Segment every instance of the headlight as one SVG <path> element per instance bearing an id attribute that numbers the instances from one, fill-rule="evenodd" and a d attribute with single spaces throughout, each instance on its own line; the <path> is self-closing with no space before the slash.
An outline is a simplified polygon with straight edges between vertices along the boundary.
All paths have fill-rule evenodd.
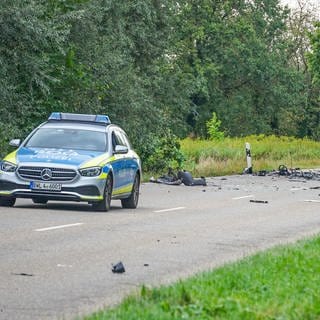
<path id="1" fill-rule="evenodd" d="M 2 161 L 1 164 L 1 170 L 5 172 L 14 172 L 16 170 L 17 166 L 14 164 L 10 162 L 4 161 Z"/>
<path id="2" fill-rule="evenodd" d="M 101 167 L 89 167 L 91 168 L 79 169 L 79 171 L 82 176 L 91 177 L 100 175 L 101 171 Z"/>

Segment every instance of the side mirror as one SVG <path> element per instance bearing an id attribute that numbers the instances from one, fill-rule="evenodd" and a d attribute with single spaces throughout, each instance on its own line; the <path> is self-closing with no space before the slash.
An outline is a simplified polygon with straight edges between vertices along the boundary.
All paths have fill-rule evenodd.
<path id="1" fill-rule="evenodd" d="M 114 154 L 124 154 L 128 153 L 128 147 L 126 146 L 120 145 L 116 145 L 115 149 Z"/>
<path id="2" fill-rule="evenodd" d="M 21 140 L 19 139 L 12 139 L 9 143 L 9 145 L 15 147 L 19 147 L 21 143 Z"/>

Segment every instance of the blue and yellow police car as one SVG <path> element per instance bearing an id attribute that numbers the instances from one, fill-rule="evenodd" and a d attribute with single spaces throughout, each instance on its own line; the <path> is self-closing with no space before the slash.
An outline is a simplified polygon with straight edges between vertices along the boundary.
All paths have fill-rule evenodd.
<path id="1" fill-rule="evenodd" d="M 47 121 L 39 126 L 22 142 L 18 139 L 11 140 L 10 145 L 18 148 L 7 156 L 0 162 L 0 206 L 14 206 L 17 198 L 30 198 L 34 203 L 45 204 L 50 200 L 67 201 L 83 201 L 92 204 L 93 209 L 99 211 L 109 211 L 111 199 L 120 199 L 123 208 L 137 208 L 141 175 L 141 164 L 139 156 L 133 150 L 126 134 L 120 127 L 111 123 L 109 117 L 105 115 L 97 115 L 65 113 L 53 112 Z"/>

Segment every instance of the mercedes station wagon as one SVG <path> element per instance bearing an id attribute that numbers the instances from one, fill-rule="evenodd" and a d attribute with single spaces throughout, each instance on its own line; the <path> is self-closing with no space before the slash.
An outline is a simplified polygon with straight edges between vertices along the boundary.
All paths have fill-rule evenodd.
<path id="1" fill-rule="evenodd" d="M 138 203 L 141 177 L 141 163 L 138 156 L 131 147 L 126 133 L 118 126 L 111 123 L 109 117 L 105 115 L 95 115 L 64 113 L 55 112 L 51 114 L 48 120 L 32 131 L 28 137 L 22 142 L 18 139 L 11 140 L 10 145 L 17 148 L 0 162 L 0 206 L 14 206 L 17 198 L 28 198 L 38 204 L 46 204 L 49 200 L 86 202 L 92 205 L 93 209 L 99 211 L 109 211 L 111 199 L 120 199 L 123 208 L 136 208 Z"/>

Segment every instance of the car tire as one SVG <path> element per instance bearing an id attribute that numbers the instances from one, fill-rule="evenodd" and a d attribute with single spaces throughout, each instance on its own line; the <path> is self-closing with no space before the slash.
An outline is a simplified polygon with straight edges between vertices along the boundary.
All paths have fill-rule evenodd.
<path id="1" fill-rule="evenodd" d="M 13 207 L 16 201 L 16 198 L 12 197 L 4 197 L 0 196 L 0 206 L 11 207 Z"/>
<path id="2" fill-rule="evenodd" d="M 135 177 L 135 178 L 133 186 L 132 191 L 129 197 L 121 200 L 122 208 L 126 208 L 133 209 L 137 208 L 139 198 L 140 180 L 139 174 L 138 173 Z"/>
<path id="3" fill-rule="evenodd" d="M 36 199 L 32 199 L 33 203 L 38 204 L 47 204 L 48 200 L 47 199 L 43 199 L 37 198 Z"/>
<path id="4" fill-rule="evenodd" d="M 108 174 L 108 176 L 106 180 L 106 182 L 103 199 L 102 201 L 94 202 L 92 204 L 92 208 L 96 211 L 104 211 L 106 212 L 110 210 L 111 201 L 112 195 L 113 183 L 113 179 L 111 174 Z"/>

